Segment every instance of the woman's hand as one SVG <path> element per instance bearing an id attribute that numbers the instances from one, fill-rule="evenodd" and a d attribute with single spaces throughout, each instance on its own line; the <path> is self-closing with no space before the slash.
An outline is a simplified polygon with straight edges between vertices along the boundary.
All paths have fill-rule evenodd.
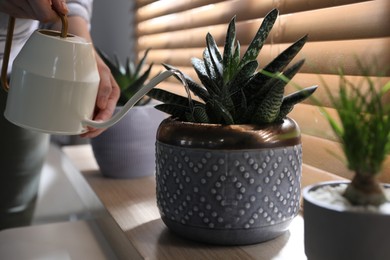
<path id="1" fill-rule="evenodd" d="M 98 93 L 96 103 L 94 120 L 99 121 L 105 121 L 109 119 L 113 115 L 120 93 L 120 89 L 118 85 L 112 75 L 110 70 L 104 62 L 96 52 L 96 57 L 100 80 Z M 102 133 L 105 129 L 90 128 L 88 132 L 81 135 L 81 137 L 92 138 Z"/>
<path id="2" fill-rule="evenodd" d="M 8 14 L 15 17 L 20 18 L 24 18 L 38 20 L 44 23 L 57 21 L 59 18 L 54 10 L 62 14 L 66 15 L 68 12 L 68 8 L 65 0 L 0 0 L 0 11 Z"/>
<path id="3" fill-rule="evenodd" d="M 105 121 L 111 118 L 113 114 L 118 100 L 120 95 L 120 89 L 111 72 L 107 65 L 104 62 L 96 52 L 95 54 L 98 71 L 99 72 L 100 80 L 96 102 L 95 111 L 94 115 L 93 120 L 98 121 Z M 69 28 L 68 32 L 82 37 L 88 41 L 92 42 L 91 35 L 90 35 L 86 21 L 80 17 L 76 16 L 68 17 Z M 100 129 L 89 127 L 88 129 L 89 131 L 79 136 L 87 138 L 92 138 L 97 136 L 102 133 L 106 129 Z M 53 29 L 60 30 L 60 23 L 57 23 Z"/>
<path id="4" fill-rule="evenodd" d="M 97 66 L 100 78 L 99 88 L 96 101 L 95 112 L 93 120 L 101 121 L 105 121 L 109 119 L 113 114 L 118 100 L 120 95 L 120 89 L 114 78 L 111 73 L 110 69 L 108 67 L 96 52 L 95 58 L 96 57 Z M 91 36 L 89 32 L 88 25 L 84 19 L 77 16 L 68 17 L 68 32 L 82 37 L 88 41 L 92 42 Z M 92 138 L 102 133 L 106 129 L 98 129 L 90 127 L 87 132 L 79 136 L 88 138 Z M 61 22 L 56 22 L 58 23 L 53 24 L 52 29 L 56 30 L 60 30 L 61 26 Z"/>

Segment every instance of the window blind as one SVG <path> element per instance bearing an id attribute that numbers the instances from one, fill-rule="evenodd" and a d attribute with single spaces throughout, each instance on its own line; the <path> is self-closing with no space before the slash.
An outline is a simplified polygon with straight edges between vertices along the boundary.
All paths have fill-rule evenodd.
<path id="1" fill-rule="evenodd" d="M 237 39 L 241 45 L 243 53 L 255 34 L 265 15 L 273 8 L 278 8 L 280 14 L 259 56 L 260 67 L 264 66 L 288 46 L 303 35 L 308 34 L 309 40 L 295 60 L 305 58 L 305 64 L 292 81 L 302 86 L 320 85 L 314 96 L 323 102 L 330 113 L 335 114 L 327 97 L 321 78 L 335 94 L 338 87 L 337 67 L 342 67 L 347 78 L 354 82 L 362 81 L 362 72 L 357 59 L 365 66 L 374 66 L 383 73 L 378 77 L 372 69 L 372 76 L 381 83 L 390 80 L 390 0 L 332 0 L 260 0 L 175 0 L 137 0 L 135 18 L 138 56 L 141 57 L 147 48 L 151 48 L 147 59 L 155 63 L 154 74 L 164 69 L 158 64 L 165 63 L 175 66 L 197 81 L 197 76 L 190 63 L 191 57 L 202 57 L 207 32 L 211 32 L 222 52 L 227 26 L 232 17 L 236 15 Z M 341 147 L 325 119 L 313 102 L 308 100 L 303 103 L 296 105 L 294 110 L 289 115 L 297 121 L 301 128 L 304 153 L 303 155 L 304 167 L 310 167 L 322 172 L 330 173 L 349 178 L 353 176 L 343 161 L 336 158 L 335 154 L 342 157 Z M 185 93 L 182 86 L 173 79 L 163 83 L 161 87 L 180 93 Z M 386 159 L 381 181 L 390 182 L 390 158 Z M 286 89 L 287 93 L 297 90 L 291 83 Z"/>

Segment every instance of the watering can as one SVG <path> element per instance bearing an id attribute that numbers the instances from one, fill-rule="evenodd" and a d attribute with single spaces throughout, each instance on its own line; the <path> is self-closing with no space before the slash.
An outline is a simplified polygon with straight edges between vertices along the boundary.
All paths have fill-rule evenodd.
<path id="1" fill-rule="evenodd" d="M 67 32 L 68 24 L 66 16 L 59 14 L 62 22 L 61 32 L 50 30 L 38 29 L 32 34 L 15 59 L 13 65 L 9 83 L 7 77 L 7 70 L 15 22 L 15 18 L 10 16 L 9 20 L 1 77 L 3 87 L 8 93 L 7 101 L 4 116 L 11 122 L 21 127 L 46 133 L 68 135 L 77 135 L 88 131 L 87 127 L 100 128 L 107 128 L 118 122 L 134 105 L 140 99 L 156 85 L 170 76 L 177 73 L 169 70 L 164 72 L 153 78 L 123 106 L 122 110 L 115 114 L 108 121 L 96 121 L 92 120 L 100 80 L 97 67 L 93 45 L 82 38 Z"/>

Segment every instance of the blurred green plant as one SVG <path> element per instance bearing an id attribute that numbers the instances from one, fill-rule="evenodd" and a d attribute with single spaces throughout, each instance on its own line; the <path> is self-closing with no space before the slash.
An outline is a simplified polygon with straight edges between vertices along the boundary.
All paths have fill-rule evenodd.
<path id="1" fill-rule="evenodd" d="M 379 205 L 383 203 L 387 200 L 377 179 L 382 169 L 383 163 L 390 151 L 390 104 L 385 102 L 385 96 L 390 93 L 390 81 L 386 83 L 382 86 L 379 80 L 375 82 L 364 69 L 364 76 L 362 82 L 354 83 L 347 79 L 342 70 L 340 73 L 338 95 L 334 94 L 324 80 L 322 80 L 324 86 L 333 106 L 337 112 L 339 120 L 333 117 L 324 109 L 322 110 L 334 132 L 342 144 L 343 151 L 346 157 L 348 168 L 355 173 L 353 178 L 343 196 L 348 199 L 353 205 Z"/>
<path id="2" fill-rule="evenodd" d="M 121 63 L 117 55 L 114 55 L 114 61 L 105 53 L 101 50 L 97 49 L 99 55 L 110 69 L 112 74 L 119 86 L 121 91 L 119 99 L 117 103 L 118 106 L 122 106 L 139 90 L 143 87 L 150 74 L 153 64 L 152 62 L 147 69 L 143 71 L 143 67 L 146 63 L 147 56 L 150 49 L 147 49 L 138 64 L 137 64 L 132 60 L 128 57 L 127 57 L 125 65 Z M 141 100 L 138 101 L 136 105 L 144 105 L 150 102 L 151 98 L 145 95 Z"/>

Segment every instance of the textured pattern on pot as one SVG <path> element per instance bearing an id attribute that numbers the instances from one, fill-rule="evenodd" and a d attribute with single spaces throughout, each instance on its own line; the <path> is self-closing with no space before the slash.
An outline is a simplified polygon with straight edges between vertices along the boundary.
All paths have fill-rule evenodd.
<path id="1" fill-rule="evenodd" d="M 301 167 L 302 163 L 302 152 L 299 131 L 293 120 L 285 120 L 283 125 L 262 128 L 255 126 L 230 126 L 216 127 L 212 125 L 202 126 L 198 124 L 177 122 L 168 119 L 161 124 L 157 137 L 156 154 L 157 201 L 162 219 L 171 230 L 187 238 L 209 243 L 232 245 L 257 243 L 277 237 L 286 231 L 291 221 L 299 212 Z"/>

